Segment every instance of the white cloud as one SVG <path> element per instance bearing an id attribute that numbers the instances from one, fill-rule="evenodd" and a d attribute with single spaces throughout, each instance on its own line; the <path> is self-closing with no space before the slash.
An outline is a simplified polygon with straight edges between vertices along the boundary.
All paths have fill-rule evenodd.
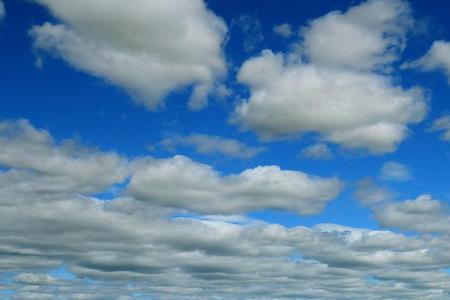
<path id="1" fill-rule="evenodd" d="M 422 195 L 413 200 L 406 200 L 402 202 L 391 202 L 374 208 L 376 218 L 383 227 L 397 228 L 408 231 L 415 231 L 427 233 L 438 232 L 450 233 L 450 216 L 447 206 L 443 203 L 437 200 L 433 200 L 430 195 Z"/>
<path id="2" fill-rule="evenodd" d="M 370 0 L 357 6 L 352 7 L 345 12 L 334 11 L 312 21 L 302 29 L 302 37 L 304 38 L 303 49 L 313 63 L 327 66 L 362 70 L 383 69 L 389 64 L 398 59 L 405 45 L 406 39 L 405 35 L 412 24 L 409 7 L 406 1 L 398 0 Z"/>
<path id="3" fill-rule="evenodd" d="M 384 180 L 403 181 L 407 181 L 412 179 L 413 178 L 409 169 L 407 166 L 397 162 L 393 161 L 389 161 L 385 163 L 384 163 L 382 167 L 380 177 Z"/>
<path id="4" fill-rule="evenodd" d="M 441 138 L 444 141 L 450 141 L 450 115 L 445 115 L 435 120 L 432 125 L 429 129 L 429 131 L 435 132 L 436 131 L 442 131 Z"/>
<path id="5" fill-rule="evenodd" d="M 189 105 L 194 109 L 198 109 L 206 104 L 208 93 L 212 90 L 216 79 L 225 73 L 226 69 L 221 47 L 227 30 L 225 23 L 206 8 L 204 0 L 135 0 L 126 3 L 119 0 L 101 0 L 95 1 L 83 0 L 74 2 L 69 0 L 34 0 L 49 9 L 52 14 L 61 20 L 62 24 L 54 24 L 46 23 L 32 28 L 30 33 L 34 40 L 34 47 L 66 60 L 73 67 L 103 79 L 126 90 L 135 100 L 152 110 L 160 106 L 165 96 L 173 90 L 192 85 L 194 89 Z"/>
<path id="6" fill-rule="evenodd" d="M 238 105 L 233 121 L 245 128 L 255 130 L 264 138 L 299 132 L 317 132 L 323 140 L 340 144 L 348 148 L 362 148 L 374 153 L 392 152 L 407 135 L 408 131 L 407 125 L 421 121 L 428 109 L 421 89 L 415 88 L 406 90 L 394 85 L 391 78 L 373 73 L 346 70 L 328 69 L 309 64 L 291 61 L 281 54 L 275 54 L 266 49 L 261 56 L 249 60 L 241 67 L 238 77 L 239 81 L 249 86 L 251 93 L 251 97 Z"/>
<path id="7" fill-rule="evenodd" d="M 273 31 L 277 34 L 285 38 L 288 38 L 292 36 L 293 35 L 293 31 L 290 24 L 286 23 L 285 23 L 278 25 L 274 26 Z"/>
<path id="8" fill-rule="evenodd" d="M 4 5 L 3 1 L 0 1 L 0 20 L 2 20 L 5 16 L 6 14 Z"/>
<path id="9" fill-rule="evenodd" d="M 47 191 L 64 191 L 71 190 L 75 192 L 97 192 L 124 180 L 128 173 L 127 168 L 127 161 L 115 153 L 99 153 L 98 151 L 81 146 L 73 140 L 68 140 L 61 143 L 56 143 L 47 131 L 34 128 L 28 121 L 23 120 L 9 121 L 0 122 L 0 165 L 10 169 L 6 172 L 0 172 L 1 183 L 10 182 L 18 182 L 25 189 L 41 189 Z M 42 186 L 45 182 L 46 186 Z"/>
<path id="10" fill-rule="evenodd" d="M 300 214 L 314 214 L 320 212 L 328 202 L 334 199 L 342 188 L 342 183 L 336 178 L 319 178 L 297 171 L 282 170 L 277 166 L 262 166 L 246 170 L 236 175 L 221 176 L 209 166 L 197 163 L 183 156 L 175 156 L 174 158 L 163 160 L 157 160 L 149 159 L 141 161 L 136 161 L 132 177 L 129 186 L 129 193 L 138 199 L 159 205 L 191 210 L 202 213 L 240 213 L 251 210 L 258 210 L 271 208 L 294 211 Z"/>
<path id="11" fill-rule="evenodd" d="M 440 70 L 444 72 L 448 78 L 449 85 L 450 83 L 450 42 L 440 40 L 434 42 L 428 52 L 422 57 L 417 60 L 410 62 L 405 63 L 401 66 L 404 68 L 418 68 L 424 71 L 429 71 Z"/>
<path id="12" fill-rule="evenodd" d="M 356 188 L 354 192 L 354 195 L 358 201 L 364 205 L 369 206 L 392 199 L 394 197 L 394 193 L 392 191 L 385 187 L 380 186 L 374 182 L 371 178 L 366 178 L 359 180 L 356 184 Z"/>
<path id="13" fill-rule="evenodd" d="M 313 145 L 309 146 L 301 151 L 301 157 L 312 159 L 331 159 L 333 156 L 332 150 L 328 147 L 328 145 L 322 143 L 318 143 Z"/>
<path id="14" fill-rule="evenodd" d="M 189 146 L 193 147 L 197 153 L 204 154 L 217 154 L 235 158 L 244 159 L 251 158 L 266 150 L 264 147 L 251 147 L 237 140 L 224 138 L 217 136 L 196 133 L 185 136 L 181 136 L 177 135 L 168 137 L 162 140 L 160 144 L 167 149 L 174 152 L 177 146 Z"/>

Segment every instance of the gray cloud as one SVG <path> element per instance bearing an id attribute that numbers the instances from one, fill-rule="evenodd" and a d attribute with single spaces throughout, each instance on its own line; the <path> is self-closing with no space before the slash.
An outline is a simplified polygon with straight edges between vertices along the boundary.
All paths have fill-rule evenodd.
<path id="1" fill-rule="evenodd" d="M 199 109 L 206 104 L 208 93 L 213 89 L 215 80 L 225 73 L 226 69 L 221 46 L 227 31 L 225 23 L 207 9 L 203 0 L 193 0 L 135 1 L 126 4 L 121 1 L 99 0 L 94 2 L 86 0 L 76 2 L 61 0 L 34 0 L 49 9 L 52 14 L 60 20 L 63 24 L 54 24 L 46 23 L 32 28 L 30 33 L 34 40 L 34 47 L 66 60 L 73 67 L 103 79 L 126 90 L 135 100 L 152 110 L 158 108 L 167 94 L 176 89 L 192 85 L 194 89 L 189 105 L 194 109 Z"/>
<path id="2" fill-rule="evenodd" d="M 264 147 L 251 147 L 237 140 L 225 138 L 218 136 L 194 133 L 186 136 L 175 135 L 164 138 L 160 143 L 162 146 L 171 151 L 175 151 L 178 146 L 189 146 L 194 148 L 197 153 L 204 154 L 211 154 L 222 155 L 234 158 L 244 159 L 248 159 L 253 157 L 266 150 Z"/>
<path id="3" fill-rule="evenodd" d="M 148 159 L 134 162 L 134 170 L 129 186 L 129 193 L 139 199 L 160 205 L 179 208 L 184 208 L 203 213 L 239 213 L 251 210 L 256 210 L 269 208 L 291 210 L 301 214 L 314 214 L 320 212 L 328 202 L 335 198 L 342 188 L 342 183 L 336 178 L 319 178 L 297 171 L 282 170 L 277 166 L 260 166 L 252 169 L 248 169 L 237 175 L 221 176 L 209 166 L 197 163 L 183 156 L 175 156 L 174 158 L 163 160 Z"/>

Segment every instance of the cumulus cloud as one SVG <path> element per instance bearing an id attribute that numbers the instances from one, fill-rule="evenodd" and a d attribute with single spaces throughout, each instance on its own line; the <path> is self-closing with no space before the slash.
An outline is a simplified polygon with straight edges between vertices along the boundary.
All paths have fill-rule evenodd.
<path id="1" fill-rule="evenodd" d="M 270 137 L 299 132 L 315 132 L 320 134 L 321 139 L 340 144 L 348 148 L 362 148 L 374 153 L 392 152 L 407 135 L 408 131 L 407 125 L 421 121 L 427 110 L 422 91 L 418 88 L 406 90 L 394 85 L 390 78 L 373 73 L 357 72 L 348 70 L 326 69 L 314 65 L 291 61 L 281 54 L 276 54 L 266 49 L 260 56 L 249 60 L 241 67 L 238 77 L 239 81 L 249 86 L 251 93 L 251 97 L 238 105 L 233 121 L 245 128 L 256 130 L 262 137 Z"/>
<path id="2" fill-rule="evenodd" d="M 435 120 L 432 125 L 428 130 L 432 132 L 441 131 L 442 133 L 440 137 L 442 141 L 450 141 L 450 115 L 445 115 Z"/>
<path id="3" fill-rule="evenodd" d="M 420 87 L 402 88 L 391 76 L 381 74 L 390 70 L 393 62 L 397 60 L 406 42 L 405 36 L 409 29 L 412 21 L 408 4 L 399 0 L 370 0 L 351 8 L 346 12 L 332 12 L 309 23 L 302 31 L 302 40 L 299 44 L 300 53 L 293 51 L 289 53 L 274 53 L 270 50 L 264 50 L 259 56 L 249 59 L 242 65 L 238 75 L 238 81 L 250 89 L 250 97 L 244 100 L 237 106 L 232 120 L 243 128 L 256 131 L 262 138 L 272 138 L 284 135 L 307 133 L 315 133 L 324 141 L 336 143 L 350 149 L 362 149 L 374 154 L 378 154 L 395 151 L 400 142 L 408 136 L 408 125 L 422 121 L 426 113 L 427 105 L 423 91 Z"/>
<path id="4" fill-rule="evenodd" d="M 413 178 L 409 169 L 406 165 L 393 161 L 389 161 L 385 163 L 384 163 L 382 167 L 380 175 L 381 179 L 385 180 L 400 181 L 407 181 L 412 179 Z"/>
<path id="5" fill-rule="evenodd" d="M 326 204 L 337 196 L 342 188 L 342 183 L 336 178 L 322 178 L 309 175 L 298 171 L 282 170 L 277 166 L 261 166 L 247 170 L 235 175 L 222 176 L 209 166 L 195 162 L 183 156 L 176 156 L 170 159 L 160 160 L 148 159 L 134 162 L 134 170 L 129 186 L 129 193 L 138 199 L 160 205 L 178 208 L 184 208 L 202 213 L 240 213 L 251 210 L 272 209 L 288 210 L 307 215 L 320 212 Z"/>
<path id="6" fill-rule="evenodd" d="M 398 59 L 406 43 L 406 34 L 412 24 L 409 7 L 406 1 L 396 0 L 369 0 L 344 12 L 334 11 L 312 21 L 302 29 L 301 34 L 304 40 L 302 48 L 306 53 L 313 63 L 327 66 L 362 70 L 383 69 L 389 64 Z"/>
<path id="7" fill-rule="evenodd" d="M 434 42 L 428 52 L 422 57 L 414 61 L 405 63 L 401 66 L 404 68 L 417 68 L 423 71 L 429 71 L 440 70 L 444 72 L 448 78 L 449 85 L 450 83 L 450 42 L 440 40 Z"/>
<path id="8" fill-rule="evenodd" d="M 287 23 L 285 23 L 278 25 L 274 26 L 273 30 L 274 32 L 275 33 L 285 38 L 288 38 L 292 36 L 293 35 L 293 31 L 291 25 Z"/>
<path id="9" fill-rule="evenodd" d="M 175 151 L 178 146 L 189 146 L 194 148 L 197 153 L 204 154 L 217 154 L 240 159 L 247 159 L 253 157 L 266 150 L 264 147 L 251 147 L 237 140 L 225 138 L 218 136 L 194 133 L 186 136 L 175 135 L 163 139 L 160 143 L 162 146 L 171 151 Z"/>
<path id="10" fill-rule="evenodd" d="M 300 156 L 305 158 L 312 159 L 331 159 L 333 156 L 332 150 L 330 149 L 328 145 L 321 143 L 316 143 L 318 144 L 311 145 L 304 149 L 300 152 Z"/>
<path id="11" fill-rule="evenodd" d="M 356 188 L 354 192 L 355 198 L 362 204 L 366 206 L 371 206 L 378 203 L 390 200 L 394 197 L 394 193 L 387 188 L 379 185 L 370 178 L 365 178 L 360 180 L 356 184 Z"/>
<path id="12" fill-rule="evenodd" d="M 226 69 L 221 46 L 227 31 L 226 26 L 223 21 L 208 10 L 203 0 L 171 0 L 157 1 L 135 0 L 129 3 L 118 0 L 83 1 L 57 0 L 34 0 L 45 7 L 62 23 L 56 24 L 47 23 L 31 28 L 30 33 L 34 40 L 35 48 L 65 60 L 73 67 L 103 79 L 126 90 L 135 100 L 152 110 L 158 108 L 169 92 L 183 87 L 194 86 L 189 106 L 197 110 L 206 104 L 208 94 L 213 88 L 216 80 L 225 73 Z"/>
<path id="13" fill-rule="evenodd" d="M 9 169 L 0 173 L 1 180 L 0 185 L 7 185 L 15 182 L 25 189 L 31 189 L 37 192 L 41 190 L 57 192 L 71 190 L 75 192 L 98 192 L 115 183 L 123 181 L 127 175 L 127 161 L 117 154 L 112 152 L 108 153 L 102 153 L 82 146 L 72 139 L 59 143 L 55 141 L 47 131 L 34 128 L 27 120 L 18 121 L 6 121 L 0 122 L 0 166 Z"/>
<path id="14" fill-rule="evenodd" d="M 422 195 L 413 200 L 406 200 L 402 202 L 392 202 L 374 208 L 376 218 L 383 227 L 397 228 L 408 231 L 416 231 L 426 233 L 439 232 L 450 233 L 450 216 L 447 205 L 438 200 L 433 200 L 430 195 Z"/>

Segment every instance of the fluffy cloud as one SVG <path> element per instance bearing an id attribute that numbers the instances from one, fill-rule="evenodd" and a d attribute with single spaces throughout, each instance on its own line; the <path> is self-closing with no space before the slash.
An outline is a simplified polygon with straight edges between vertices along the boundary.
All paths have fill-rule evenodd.
<path id="1" fill-rule="evenodd" d="M 334 11 L 312 21 L 302 29 L 302 36 L 304 40 L 303 49 L 313 63 L 334 67 L 356 69 L 361 70 L 382 69 L 392 62 L 397 60 L 405 45 L 406 39 L 405 35 L 412 23 L 409 6 L 405 1 L 397 0 L 370 0 L 352 8 L 344 13 L 338 11 Z"/>
<path id="2" fill-rule="evenodd" d="M 406 165 L 393 161 L 389 161 L 385 163 L 384 163 L 382 167 L 380 177 L 384 180 L 403 181 L 407 181 L 412 179 L 413 178 L 409 169 Z"/>
<path id="3" fill-rule="evenodd" d="M 309 146 L 301 151 L 300 155 L 305 158 L 314 159 L 331 159 L 333 156 L 332 150 L 328 147 L 328 145 L 322 143 L 319 143 Z"/>
<path id="4" fill-rule="evenodd" d="M 342 183 L 336 178 L 319 178 L 297 171 L 282 170 L 276 166 L 262 166 L 246 170 L 239 174 L 235 175 L 222 176 L 209 166 L 194 162 L 184 156 L 175 156 L 174 158 L 163 160 L 148 159 L 134 162 L 134 170 L 129 186 L 129 193 L 138 199 L 160 205 L 178 208 L 184 208 L 202 213 L 239 213 L 251 210 L 257 210 L 270 208 L 294 211 L 301 214 L 314 214 L 320 212 L 326 204 L 337 196 L 342 187 Z"/>
<path id="5" fill-rule="evenodd" d="M 298 132 L 316 132 L 320 134 L 321 139 L 340 144 L 348 148 L 362 148 L 374 153 L 392 152 L 406 136 L 408 131 L 407 124 L 421 121 L 427 109 L 422 92 L 417 88 L 406 90 L 394 85 L 390 78 L 373 73 L 321 68 L 315 65 L 293 62 L 282 55 L 266 50 L 258 57 L 248 60 L 240 70 L 238 79 L 242 83 L 248 85 L 251 91 L 251 97 L 238 106 L 233 120 L 245 128 L 256 130 L 263 138 Z"/>
<path id="6" fill-rule="evenodd" d="M 450 233 L 450 215 L 447 206 L 443 203 L 437 200 L 433 200 L 430 195 L 422 195 L 413 200 L 406 200 L 402 202 L 392 202 L 374 208 L 375 215 L 378 221 L 382 226 L 402 229 L 402 230 L 423 232 L 427 233 L 440 232 Z"/>
<path id="7" fill-rule="evenodd" d="M 435 120 L 432 125 L 429 129 L 429 131 L 435 132 L 436 131 L 442 131 L 441 138 L 444 141 L 450 141 L 450 115 L 445 115 Z"/>
<path id="8" fill-rule="evenodd" d="M 367 206 L 371 206 L 378 203 L 390 200 L 394 197 L 394 193 L 386 187 L 380 186 L 374 182 L 371 178 L 365 178 L 358 181 L 354 193 L 355 198 L 362 204 Z"/>
<path id="9" fill-rule="evenodd" d="M 7 168 L 6 172 L 0 172 L 1 184 L 6 187 L 14 182 L 23 188 L 38 191 L 70 191 L 87 193 L 100 191 L 116 183 L 123 181 L 127 174 L 127 161 L 115 153 L 100 153 L 95 150 L 84 147 L 72 140 L 56 143 L 47 131 L 36 129 L 25 120 L 18 121 L 8 121 L 0 122 L 0 166 Z"/>
<path id="10" fill-rule="evenodd" d="M 441 40 L 434 42 L 428 52 L 422 57 L 417 60 L 403 64 L 402 67 L 405 68 L 418 68 L 424 71 L 442 70 L 447 76 L 450 85 L 450 42 Z"/>
<path id="11" fill-rule="evenodd" d="M 238 105 L 232 120 L 243 128 L 254 130 L 263 138 L 272 138 L 287 134 L 316 133 L 322 140 L 339 144 L 349 149 L 362 149 L 375 154 L 392 152 L 408 134 L 408 125 L 422 120 L 427 110 L 427 106 L 422 89 L 415 87 L 407 89 L 397 85 L 395 79 L 379 73 L 389 71 L 392 62 L 396 61 L 406 41 L 405 36 L 412 22 L 408 5 L 401 0 L 370 0 L 351 8 L 346 13 L 332 12 L 311 22 L 302 29 L 302 41 L 299 45 L 301 54 L 294 52 L 284 54 L 274 53 L 270 50 L 264 50 L 260 56 L 249 59 L 242 66 L 238 74 L 238 81 L 250 88 L 250 97 Z"/>
<path id="12" fill-rule="evenodd" d="M 293 35 L 293 31 L 290 24 L 286 23 L 282 23 L 284 24 L 276 25 L 273 29 L 273 31 L 277 34 L 285 38 L 288 38 L 292 36 Z"/>
<path id="13" fill-rule="evenodd" d="M 165 138 L 160 143 L 162 146 L 171 151 L 175 151 L 177 146 L 190 146 L 194 148 L 198 154 L 218 154 L 241 159 L 246 159 L 251 158 L 264 151 L 265 147 L 251 147 L 237 140 L 224 138 L 216 136 L 201 134 L 192 134 L 185 136 L 178 136 L 178 135 Z"/>
<path id="14" fill-rule="evenodd" d="M 34 47 L 65 60 L 75 68 L 104 79 L 113 84 L 123 88 L 137 101 L 152 110 L 160 106 L 164 97 L 173 90 L 192 85 L 194 88 L 189 105 L 196 110 L 206 104 L 208 94 L 213 87 L 217 78 L 225 73 L 226 68 L 221 48 L 227 29 L 222 20 L 209 11 L 202 0 L 171 0 L 157 1 L 135 0 L 125 3 L 119 0 L 80 1 L 60 0 L 34 0 L 49 9 L 52 14 L 60 20 L 63 24 L 53 24 L 47 23 L 32 28 L 30 33 L 34 40 Z"/>

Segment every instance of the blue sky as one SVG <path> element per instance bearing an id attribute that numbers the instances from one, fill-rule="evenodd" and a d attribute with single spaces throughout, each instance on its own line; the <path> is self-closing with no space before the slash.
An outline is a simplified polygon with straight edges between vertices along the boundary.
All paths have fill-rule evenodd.
<path id="1" fill-rule="evenodd" d="M 48 0 L 24 1 L 3 0 L 0 12 L 0 204 L 0 240 L 0 299 L 75 299 L 298 299 L 446 299 L 450 298 L 449 273 L 450 223 L 449 204 L 450 112 L 450 3 L 439 1 L 370 0 L 366 1 L 256 1 L 152 0 L 80 2 Z M 321 285 L 321 275 L 330 280 Z"/>

